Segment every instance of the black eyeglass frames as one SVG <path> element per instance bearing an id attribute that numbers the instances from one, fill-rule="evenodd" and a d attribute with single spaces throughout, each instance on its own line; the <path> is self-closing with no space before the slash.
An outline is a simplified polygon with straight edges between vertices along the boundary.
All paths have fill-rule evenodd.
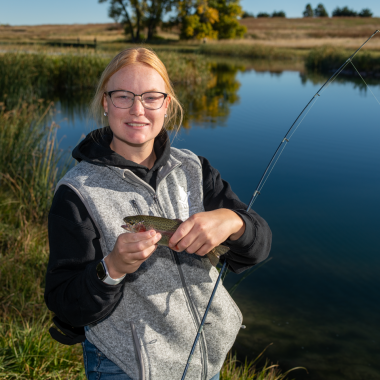
<path id="1" fill-rule="evenodd" d="M 141 97 L 141 102 L 144 108 L 152 110 L 156 110 L 161 108 L 168 94 L 154 91 L 148 92 L 143 93 L 139 95 L 129 91 L 119 90 L 113 90 L 115 91 L 104 92 L 104 94 L 109 96 L 113 104 L 116 108 L 127 109 L 132 107 L 134 103 L 135 97 Z"/>

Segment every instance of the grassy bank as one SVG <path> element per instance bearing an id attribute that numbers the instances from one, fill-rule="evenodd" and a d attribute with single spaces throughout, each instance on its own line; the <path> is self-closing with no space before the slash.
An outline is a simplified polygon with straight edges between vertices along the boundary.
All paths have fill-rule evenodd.
<path id="1" fill-rule="evenodd" d="M 0 244 L 1 251 L 0 263 L 0 379 L 7 379 L 63 379 L 72 374 L 74 379 L 76 375 L 82 373 L 78 348 L 67 348 L 63 350 L 60 345 L 49 338 L 47 331 L 51 317 L 47 311 L 43 301 L 44 277 L 48 255 L 47 232 L 46 221 L 56 180 L 63 174 L 63 169 L 58 169 L 60 153 L 56 146 L 54 124 L 49 125 L 50 107 L 38 101 L 30 104 L 21 104 L 10 111 L 1 106 L 0 111 Z"/>
<path id="2" fill-rule="evenodd" d="M 307 52 L 295 49 L 279 48 L 271 46 L 267 46 L 260 44 L 246 44 L 226 42 L 227 43 L 212 43 L 201 45 L 199 48 L 199 53 L 206 55 L 228 57 L 255 59 L 280 60 L 299 60 L 306 56 Z"/>
<path id="3" fill-rule="evenodd" d="M 101 73 L 114 55 L 100 54 L 89 52 L 83 52 L 86 54 L 61 54 L 35 53 L 31 54 L 25 53 L 8 53 L 0 54 L 0 64 L 2 71 L 0 78 L 0 100 L 14 106 L 20 99 L 27 100 L 32 96 L 50 99 L 54 93 L 58 91 L 62 92 L 70 90 L 74 94 L 83 90 L 94 90 Z M 197 55 L 181 54 L 170 52 L 161 52 L 160 57 L 165 64 L 174 83 L 194 84 L 209 80 L 209 72 L 207 64 L 203 58 Z"/>
<path id="4" fill-rule="evenodd" d="M 306 68 L 311 71 L 323 73 L 328 73 L 338 68 L 352 55 L 352 51 L 341 49 L 336 49 L 330 46 L 325 46 L 311 51 L 306 58 L 305 63 Z M 360 52 L 353 60 L 353 62 L 358 71 L 370 76 L 376 76 L 380 77 L 380 52 L 378 53 Z M 351 75 L 357 74 L 354 67 L 349 63 L 342 74 Z"/>
<path id="5" fill-rule="evenodd" d="M 62 160 L 55 138 L 56 125 L 52 121 L 51 105 L 46 108 L 44 102 L 35 101 L 28 104 L 23 102 L 10 111 L 0 104 L 0 275 L 0 379 L 85 379 L 80 345 L 70 347 L 61 345 L 51 339 L 48 330 L 51 324 L 51 313 L 47 310 L 43 300 L 44 280 L 48 258 L 47 221 L 47 214 L 50 207 L 54 187 L 57 181 L 65 173 L 65 168 L 58 165 Z M 222 379 L 226 380 L 283 379 L 286 375 L 281 373 L 277 366 L 270 366 L 266 363 L 259 371 L 255 362 L 239 366 L 234 357 L 229 357 L 222 370 Z"/>

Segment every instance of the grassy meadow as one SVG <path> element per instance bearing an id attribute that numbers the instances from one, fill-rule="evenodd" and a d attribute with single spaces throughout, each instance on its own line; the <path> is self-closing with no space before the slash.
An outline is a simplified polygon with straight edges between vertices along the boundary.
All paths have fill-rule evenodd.
<path id="1" fill-rule="evenodd" d="M 159 29 L 154 41 L 141 43 L 142 46 L 152 47 L 156 51 L 162 53 L 186 53 L 191 56 L 216 57 L 229 57 L 242 59 L 292 62 L 296 66 L 305 63 L 308 70 L 328 72 L 339 66 L 338 62 L 342 56 L 343 61 L 349 56 L 376 30 L 380 29 L 380 18 L 299 18 L 295 19 L 279 18 L 244 18 L 240 22 L 248 28 L 245 38 L 232 41 L 228 40 L 216 41 L 208 40 L 206 44 L 199 41 L 179 41 L 179 31 L 174 28 L 170 30 Z M 105 62 L 118 51 L 132 45 L 124 34 L 122 26 L 114 23 L 107 24 L 14 26 L 0 25 L 0 55 L 9 52 L 39 53 L 46 55 L 77 55 L 96 56 L 98 60 L 95 65 L 104 57 Z M 361 62 L 364 66 L 358 70 L 380 75 L 380 32 L 363 48 Z M 96 49 L 89 47 L 82 49 L 74 47 L 59 47 L 60 42 L 76 44 L 93 44 L 96 39 Z M 183 78 L 183 67 L 179 67 L 178 62 L 173 65 L 179 68 L 175 80 Z M 166 62 L 169 66 L 173 58 L 168 55 Z M 190 80 L 194 73 L 190 73 Z M 189 70 L 188 64 L 185 70 Z"/>

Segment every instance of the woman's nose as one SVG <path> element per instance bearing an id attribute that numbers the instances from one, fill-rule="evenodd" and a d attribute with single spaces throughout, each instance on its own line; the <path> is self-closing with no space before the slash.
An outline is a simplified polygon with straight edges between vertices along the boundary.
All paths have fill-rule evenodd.
<path id="1" fill-rule="evenodd" d="M 134 102 L 131 108 L 130 109 L 130 113 L 136 115 L 141 115 L 145 113 L 145 110 L 142 104 L 141 98 L 140 96 L 136 96 L 134 99 Z"/>

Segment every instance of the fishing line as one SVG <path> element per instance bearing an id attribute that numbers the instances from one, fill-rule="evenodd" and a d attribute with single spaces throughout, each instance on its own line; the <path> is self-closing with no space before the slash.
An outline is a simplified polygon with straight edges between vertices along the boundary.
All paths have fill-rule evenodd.
<path id="1" fill-rule="evenodd" d="M 269 171 L 265 177 L 265 180 L 263 177 L 263 181 L 261 185 L 260 184 L 258 185 L 256 194 L 255 194 L 253 203 L 261 192 L 266 182 L 274 168 L 277 162 L 291 138 L 298 128 L 306 116 L 314 105 L 318 99 L 318 97 L 314 97 L 315 100 L 311 105 L 306 113 L 292 133 L 288 138 L 284 138 L 281 143 L 280 148 L 282 145 L 282 149 L 278 151 L 278 152 L 274 157 L 278 156 L 277 157 L 274 162 Z"/>
<path id="2" fill-rule="evenodd" d="M 296 120 L 288 131 L 272 158 L 257 187 L 252 198 L 249 206 L 248 211 L 261 192 L 264 186 L 272 171 L 283 151 L 294 134 L 321 95 L 331 84 L 350 62 L 346 61 L 336 73 L 327 81 L 314 96 L 300 114 Z M 307 111 L 294 129 L 293 128 L 295 124 L 299 118 L 307 109 Z M 280 151 L 281 145 L 283 147 Z M 289 137 L 288 135 L 292 131 Z M 272 168 L 269 170 L 270 166 Z"/>
<path id="3" fill-rule="evenodd" d="M 273 161 L 277 162 L 276 158 L 279 152 L 281 147 L 285 142 L 289 142 L 290 138 L 298 128 L 302 121 L 303 121 L 307 114 L 315 103 L 316 100 L 323 92 L 340 74 L 349 63 L 352 63 L 352 60 L 356 55 L 376 34 L 380 32 L 379 30 L 377 30 L 346 60 L 333 74 L 321 87 L 317 92 L 311 99 L 304 108 L 293 123 L 287 132 L 276 150 L 265 170 L 253 194 L 250 202 L 248 206 L 247 211 L 249 211 L 257 197 L 260 193 L 260 189 L 262 189 L 262 183 L 266 181 L 273 168 L 269 170 L 271 168 Z M 304 116 L 298 124 L 298 121 L 308 108 L 308 112 Z M 289 133 L 293 130 L 293 133 Z M 295 127 L 296 123 L 298 125 Z"/>
<path id="4" fill-rule="evenodd" d="M 265 170 L 253 194 L 250 202 L 246 211 L 248 212 L 256 199 L 269 176 L 287 144 L 314 104 L 322 92 L 330 85 L 349 63 L 353 65 L 352 60 L 356 55 L 380 30 L 376 30 L 352 55 L 348 58 L 320 88 L 303 109 L 291 126 L 280 143 Z M 196 336 L 183 373 L 181 380 L 185 380 L 186 375 L 198 341 L 203 330 L 205 321 L 223 273 L 226 268 L 227 261 L 225 259 L 211 295 Z M 299 123 L 297 123 L 307 109 L 309 109 Z M 294 130 L 293 127 L 297 124 Z M 366 83 L 362 77 L 365 84 Z M 376 97 L 374 98 L 378 101 Z M 291 134 L 290 133 L 293 130 Z"/>
<path id="5" fill-rule="evenodd" d="M 372 91 L 368 85 L 365 81 L 364 79 L 353 63 L 352 61 L 351 63 L 352 65 L 357 72 L 360 77 L 363 81 L 371 93 L 374 97 L 378 104 L 380 105 L 380 102 L 379 101 Z"/>

